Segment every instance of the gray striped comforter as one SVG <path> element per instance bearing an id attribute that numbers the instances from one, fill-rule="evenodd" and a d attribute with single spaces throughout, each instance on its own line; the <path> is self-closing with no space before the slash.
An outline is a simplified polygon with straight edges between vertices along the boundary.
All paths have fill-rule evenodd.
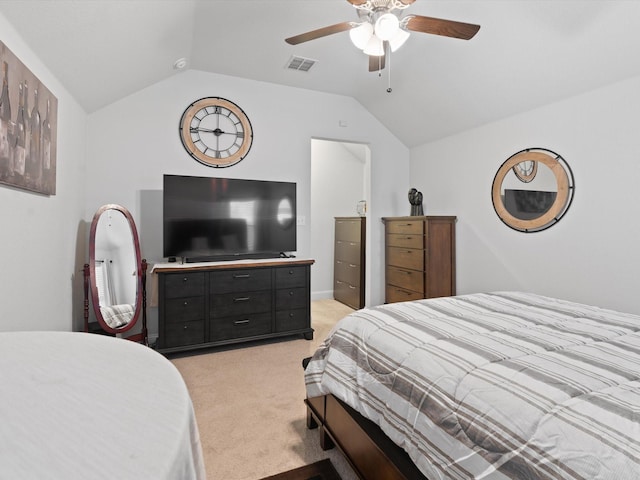
<path id="1" fill-rule="evenodd" d="M 308 397 L 332 393 L 373 421 L 396 443 L 405 449 L 428 479 L 640 479 L 640 316 L 622 313 L 531 294 L 508 292 L 498 292 L 398 303 L 360 310 L 344 318 L 317 350 L 304 373 Z"/>

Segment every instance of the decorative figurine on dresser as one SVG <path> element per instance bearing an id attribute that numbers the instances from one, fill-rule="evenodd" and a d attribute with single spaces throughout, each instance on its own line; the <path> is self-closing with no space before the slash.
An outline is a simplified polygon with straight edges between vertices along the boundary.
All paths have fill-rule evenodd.
<path id="1" fill-rule="evenodd" d="M 456 295 L 455 256 L 455 216 L 407 216 L 405 217 L 387 217 L 381 218 L 385 225 L 385 302 L 390 303 L 436 297 Z"/>
<path id="2" fill-rule="evenodd" d="M 420 216 L 424 215 L 423 204 L 423 194 L 416 189 L 415 188 L 411 188 L 408 193 L 408 198 L 411 205 L 410 216 Z"/>

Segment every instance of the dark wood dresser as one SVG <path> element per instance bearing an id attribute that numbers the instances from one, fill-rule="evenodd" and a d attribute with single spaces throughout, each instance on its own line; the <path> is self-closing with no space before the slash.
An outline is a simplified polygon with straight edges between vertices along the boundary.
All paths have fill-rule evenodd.
<path id="1" fill-rule="evenodd" d="M 161 352 L 172 352 L 298 334 L 310 340 L 314 337 L 310 322 L 310 267 L 315 260 L 274 259 L 266 261 L 228 262 L 213 262 L 208 264 L 164 265 L 154 267 L 153 272 L 158 275 L 159 335 L 156 349 Z"/>
<path id="2" fill-rule="evenodd" d="M 455 254 L 455 230 L 456 216 L 408 216 L 406 217 L 386 217 L 382 219 L 385 225 L 385 303 L 456 295 Z"/>
<path id="3" fill-rule="evenodd" d="M 335 217 L 334 271 L 334 299 L 355 309 L 363 308 L 365 304 L 365 255 L 366 217 Z"/>

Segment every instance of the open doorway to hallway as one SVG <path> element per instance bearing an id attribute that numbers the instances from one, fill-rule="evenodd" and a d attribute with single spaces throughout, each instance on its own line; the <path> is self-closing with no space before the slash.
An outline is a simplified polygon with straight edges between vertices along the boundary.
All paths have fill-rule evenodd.
<path id="1" fill-rule="evenodd" d="M 311 255 L 316 262 L 311 270 L 312 299 L 333 298 L 334 238 L 334 217 L 351 217 L 358 216 L 357 208 L 359 202 L 363 200 L 369 205 L 370 197 L 370 149 L 368 145 L 348 142 L 322 139 L 311 139 L 311 173 L 310 232 L 311 238 L 310 247 Z M 368 296 L 369 282 L 366 282 L 365 300 Z M 367 235 L 367 244 L 371 241 Z"/>

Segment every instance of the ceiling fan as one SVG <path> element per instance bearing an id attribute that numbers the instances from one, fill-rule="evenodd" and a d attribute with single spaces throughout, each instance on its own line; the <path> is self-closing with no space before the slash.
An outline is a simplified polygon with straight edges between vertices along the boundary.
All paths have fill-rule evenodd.
<path id="1" fill-rule="evenodd" d="M 402 16 L 401 11 L 413 4 L 416 0 L 346 0 L 357 9 L 359 20 L 339 23 L 307 32 L 285 39 L 287 43 L 294 45 L 341 32 L 349 31 L 352 42 L 365 53 L 369 56 L 369 71 L 376 71 L 384 69 L 387 51 L 395 51 L 408 39 L 410 31 L 426 33 L 467 40 L 471 39 L 479 30 L 481 26 L 461 22 L 418 15 L 408 15 Z"/>

